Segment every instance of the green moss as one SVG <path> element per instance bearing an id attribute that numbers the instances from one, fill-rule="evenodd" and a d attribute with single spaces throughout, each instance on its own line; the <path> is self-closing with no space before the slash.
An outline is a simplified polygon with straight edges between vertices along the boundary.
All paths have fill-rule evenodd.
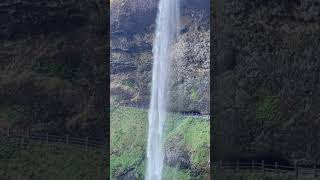
<path id="1" fill-rule="evenodd" d="M 260 102 L 256 111 L 256 115 L 257 119 L 265 121 L 269 121 L 273 119 L 276 115 L 279 110 L 279 101 L 277 97 L 271 96 L 267 96 L 263 99 L 264 100 Z"/>
<path id="2" fill-rule="evenodd" d="M 135 87 L 135 81 L 131 79 L 129 79 L 121 81 L 121 84 L 128 87 L 132 89 Z"/>
<path id="3" fill-rule="evenodd" d="M 112 177 L 110 178 L 113 179 L 120 173 L 133 168 L 140 178 L 144 177 L 145 171 L 145 156 L 147 141 L 148 115 L 148 111 L 134 108 L 122 107 L 112 107 L 110 111 L 111 113 L 111 157 L 110 168 Z M 179 134 L 183 134 L 183 139 L 178 143 L 183 146 L 187 146 L 192 153 L 192 162 L 196 166 L 206 166 L 209 155 L 209 121 L 199 118 L 194 118 L 178 115 L 180 114 L 169 114 L 165 124 L 165 131 L 166 139 L 169 140 Z M 189 177 L 189 172 L 167 167 L 168 175 L 165 171 L 163 175 L 169 178 L 173 174 L 177 174 L 183 179 L 185 177 Z"/>
<path id="4" fill-rule="evenodd" d="M 191 92 L 191 100 L 195 102 L 199 101 L 199 97 L 198 92 L 194 89 L 192 89 Z"/>
<path id="5" fill-rule="evenodd" d="M 169 167 L 165 167 L 163 171 L 163 179 L 166 180 L 171 180 L 175 179 L 182 180 L 187 180 L 191 179 L 190 171 L 186 170 L 180 170 L 176 168 Z"/>
<path id="6" fill-rule="evenodd" d="M 210 132 L 210 127 L 209 122 L 208 120 L 204 120 L 202 119 L 189 117 L 179 124 L 179 126 L 169 134 L 168 133 L 167 141 L 171 141 L 174 137 L 178 136 L 182 137 L 180 144 L 188 147 L 190 152 L 192 152 L 191 156 L 192 164 L 196 166 L 203 167 L 207 165 L 209 154 Z"/>
<path id="7" fill-rule="evenodd" d="M 147 141 L 147 123 L 148 119 L 147 112 L 145 111 L 133 108 L 120 107 L 118 108 L 111 108 L 111 146 L 110 169 L 112 173 L 112 178 L 115 178 L 116 173 L 130 169 L 135 168 L 136 172 L 140 172 L 139 176 L 143 176 L 144 172 L 140 170 L 145 168 L 140 167 L 143 162 L 145 158 L 145 152 Z"/>

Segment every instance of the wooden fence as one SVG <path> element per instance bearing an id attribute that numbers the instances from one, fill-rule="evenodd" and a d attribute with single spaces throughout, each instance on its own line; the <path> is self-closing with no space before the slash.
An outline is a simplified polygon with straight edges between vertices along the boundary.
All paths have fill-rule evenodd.
<path id="1" fill-rule="evenodd" d="M 9 138 L 14 139 L 20 144 L 18 145 L 23 145 L 27 142 L 39 142 L 45 144 L 59 144 L 68 145 L 86 150 L 91 149 L 106 150 L 107 148 L 106 142 L 102 142 L 101 140 L 96 139 L 87 137 L 83 138 L 71 137 L 67 135 L 66 136 L 52 135 L 48 133 L 38 133 L 27 131 L 20 131 L 14 130 L 7 128 L 9 129 L 0 129 L 0 136 Z"/>
<path id="2" fill-rule="evenodd" d="M 220 172 L 228 171 L 230 174 L 230 171 L 234 173 L 240 173 L 244 172 L 253 173 L 258 173 L 264 175 L 281 176 L 289 176 L 297 179 L 301 177 L 309 177 L 313 178 L 320 177 L 320 171 L 319 166 L 313 165 L 312 167 L 300 166 L 296 163 L 293 165 L 282 165 L 277 162 L 273 164 L 269 164 L 264 162 L 264 160 L 263 160 L 259 162 L 256 161 L 246 162 L 235 161 L 237 162 L 224 162 L 222 161 L 214 162 L 213 165 L 215 171 Z"/>

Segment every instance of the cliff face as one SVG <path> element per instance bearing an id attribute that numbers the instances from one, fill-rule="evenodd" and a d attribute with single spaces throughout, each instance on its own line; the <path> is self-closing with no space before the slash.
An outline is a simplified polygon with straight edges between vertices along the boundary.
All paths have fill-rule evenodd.
<path id="1" fill-rule="evenodd" d="M 298 0 L 294 1 L 264 1 L 256 0 L 252 1 L 228 0 L 214 2 L 214 36 L 216 40 L 216 46 L 214 54 L 215 64 L 214 88 L 212 88 L 215 119 L 214 118 L 216 132 L 221 132 L 228 140 L 229 144 L 223 143 L 224 139 L 220 136 L 216 136 L 217 148 L 227 146 L 235 152 L 246 152 L 245 148 L 251 146 L 256 149 L 258 153 L 268 153 L 275 152 L 290 160 L 301 160 L 305 162 L 318 161 L 320 157 L 319 150 L 320 144 L 318 140 L 319 132 L 320 72 L 320 28 L 320 3 L 315 0 L 302 1 Z"/>
<path id="2" fill-rule="evenodd" d="M 52 133 L 66 133 L 105 137 L 105 108 L 107 100 L 106 89 L 106 60 L 108 27 L 106 23 L 107 7 L 105 1 L 79 1 L 71 0 L 57 1 L 51 0 L 47 1 L 27 0 L 5 0 L 0 3 L 1 24 L 0 31 L 0 127 L 29 128 L 33 130 L 48 131 Z"/>
<path id="3" fill-rule="evenodd" d="M 130 1 L 122 0 L 113 0 L 111 3 L 111 103 L 124 105 L 129 104 L 145 106 L 149 105 L 151 82 L 151 75 L 153 59 L 152 54 L 152 43 L 153 43 L 158 0 L 149 0 L 145 1 L 139 0 Z M 169 83 L 170 89 L 171 99 L 169 103 L 171 111 L 190 111 L 209 112 L 209 58 L 210 52 L 209 48 L 210 38 L 209 18 L 210 14 L 209 5 L 209 0 L 202 1 L 196 0 L 190 0 L 186 1 L 182 1 L 182 14 L 181 18 L 182 24 L 179 41 L 175 45 L 175 49 L 172 55 L 171 79 Z"/>

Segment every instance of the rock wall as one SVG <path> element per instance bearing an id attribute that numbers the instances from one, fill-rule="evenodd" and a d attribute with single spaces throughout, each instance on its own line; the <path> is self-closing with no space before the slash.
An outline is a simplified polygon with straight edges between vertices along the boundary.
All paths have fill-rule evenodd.
<path id="1" fill-rule="evenodd" d="M 144 1 L 136 0 L 132 1 L 120 0 L 113 0 L 111 3 L 111 103 L 126 105 L 127 104 L 145 106 L 149 105 L 151 82 L 151 75 L 153 58 L 152 55 L 152 45 L 154 37 L 156 14 L 157 16 L 157 6 L 158 0 L 150 0 Z M 172 55 L 172 62 L 170 86 L 171 101 L 169 102 L 171 111 L 196 111 L 209 113 L 209 82 L 210 28 L 210 20 L 209 0 L 202 1 L 196 0 L 186 0 L 181 2 L 182 6 L 182 19 L 181 35 L 178 41 L 175 45 L 175 50 Z"/>
<path id="2" fill-rule="evenodd" d="M 277 153 L 288 160 L 300 160 L 304 162 L 318 161 L 320 156 L 317 150 L 320 146 L 318 139 L 319 131 L 320 73 L 320 30 L 320 3 L 316 0 L 299 1 L 275 0 L 268 1 L 254 0 L 221 0 L 214 3 L 214 21 L 213 25 L 216 48 L 214 52 L 214 87 L 212 87 L 214 112 L 215 132 L 224 134 L 224 137 L 215 135 L 216 141 L 216 147 L 231 149 L 229 153 L 246 153 L 246 147 L 252 147 L 257 149 L 257 153 Z"/>

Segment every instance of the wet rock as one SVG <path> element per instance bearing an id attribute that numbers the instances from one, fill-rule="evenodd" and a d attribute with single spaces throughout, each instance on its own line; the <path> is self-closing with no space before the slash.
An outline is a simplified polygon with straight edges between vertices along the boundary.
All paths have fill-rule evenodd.
<path id="1" fill-rule="evenodd" d="M 190 154 L 188 151 L 188 148 L 180 146 L 178 144 L 181 138 L 179 138 L 178 135 L 175 139 L 166 144 L 165 151 L 165 164 L 170 165 L 168 166 L 175 167 L 181 169 L 191 169 Z"/>
<path id="2" fill-rule="evenodd" d="M 124 80 L 130 77 L 135 77 L 139 80 L 135 87 L 112 95 L 116 96 L 127 97 L 126 92 L 129 94 L 134 93 L 131 99 L 122 98 L 118 103 L 124 105 L 127 103 L 149 106 L 153 58 L 152 55 L 152 43 L 153 43 L 158 0 L 149 0 L 145 1 L 137 0 L 132 1 L 122 0 L 114 0 L 111 4 L 111 46 L 115 49 L 111 51 L 112 81 L 111 89 L 118 88 Z M 178 41 L 174 46 L 175 50 L 172 54 L 171 77 L 169 83 L 170 96 L 169 101 L 171 111 L 181 111 L 185 110 L 198 111 L 205 113 L 209 113 L 209 74 L 210 62 L 209 58 L 210 52 L 210 47 L 209 10 L 208 8 L 209 0 L 199 2 L 198 0 L 190 0 L 187 2 L 182 2 L 182 15 L 181 19 L 182 25 L 181 34 Z M 120 67 L 121 63 L 125 68 Z"/>
<path id="3" fill-rule="evenodd" d="M 138 180 L 138 176 L 134 169 L 131 169 L 127 171 L 122 173 L 122 174 L 118 176 L 118 180 Z"/>

